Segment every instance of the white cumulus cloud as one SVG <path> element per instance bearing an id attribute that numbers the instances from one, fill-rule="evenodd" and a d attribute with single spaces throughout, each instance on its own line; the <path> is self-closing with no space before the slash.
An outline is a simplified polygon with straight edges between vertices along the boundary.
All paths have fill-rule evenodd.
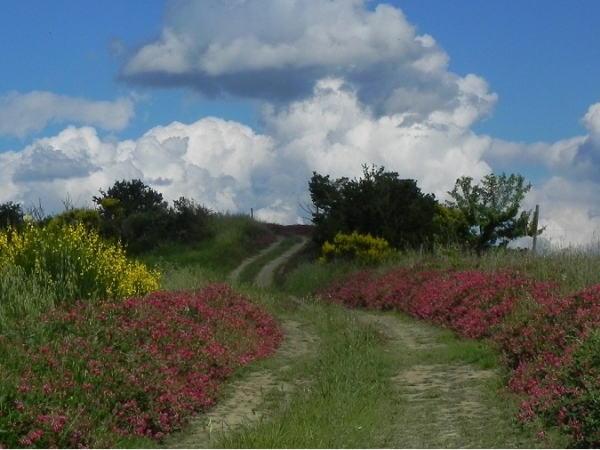
<path id="1" fill-rule="evenodd" d="M 108 130 L 120 130 L 126 127 L 134 114 L 134 102 L 128 98 L 119 98 L 113 102 L 105 101 L 94 101 L 55 94 L 50 92 L 33 91 L 25 94 L 14 92 L 0 98 L 0 135 L 10 135 L 22 138 L 33 132 L 41 131 L 48 123 L 55 123 L 74 122 L 92 125 Z"/>
<path id="2" fill-rule="evenodd" d="M 186 86 L 211 97 L 232 96 L 255 98 L 282 103 L 309 97 L 317 81 L 327 78 L 342 78 L 353 86 L 361 102 L 369 106 L 376 115 L 410 112 L 422 118 L 436 111 L 440 113 L 454 111 L 462 96 L 469 96 L 470 109 L 464 112 L 463 123 L 473 119 L 469 113 L 473 106 L 477 115 L 490 109 L 497 97 L 487 92 L 487 84 L 475 75 L 462 78 L 447 71 L 449 57 L 431 36 L 417 34 L 400 9 L 382 3 L 370 11 L 365 0 L 343 0 L 334 2 L 325 0 L 205 0 L 201 2 L 181 0 L 169 4 L 161 33 L 155 40 L 142 46 L 123 67 L 121 78 L 140 85 L 155 87 Z"/>
<path id="3" fill-rule="evenodd" d="M 138 178 L 157 190 L 169 201 L 185 195 L 217 211 L 250 212 L 251 207 L 259 219 L 294 224 L 306 215 L 301 206 L 308 201 L 308 183 L 313 171 L 336 178 L 361 176 L 363 164 L 383 166 L 403 178 L 415 179 L 423 192 L 433 193 L 443 202 L 459 176 L 470 176 L 477 180 L 489 173 L 526 171 L 535 174 L 535 185 L 523 204 L 528 210 L 540 203 L 544 238 L 559 245 L 588 243 L 600 228 L 600 103 L 592 104 L 581 120 L 587 133 L 550 143 L 529 144 L 503 141 L 473 132 L 473 124 L 490 113 L 498 98 L 484 79 L 472 73 L 463 76 L 448 71 L 449 56 L 430 35 L 418 34 L 400 9 L 382 3 L 369 10 L 366 0 L 174 0 L 169 2 L 161 32 L 135 52 L 123 67 L 120 79 L 146 87 L 187 87 L 210 97 L 238 97 L 259 99 L 262 134 L 240 123 L 209 117 L 188 124 L 177 122 L 151 129 L 137 139 L 102 141 L 94 127 L 115 130 L 125 127 L 133 114 L 133 100 L 121 98 L 113 102 L 92 102 L 46 93 L 12 94 L 0 99 L 0 133 L 21 136 L 44 127 L 46 123 L 67 121 L 92 126 L 68 126 L 54 137 L 37 139 L 22 150 L 0 154 L 1 202 L 12 200 L 35 205 L 40 198 L 49 211 L 59 211 L 66 197 L 87 205 L 100 188 L 106 189 L 117 180 Z"/>

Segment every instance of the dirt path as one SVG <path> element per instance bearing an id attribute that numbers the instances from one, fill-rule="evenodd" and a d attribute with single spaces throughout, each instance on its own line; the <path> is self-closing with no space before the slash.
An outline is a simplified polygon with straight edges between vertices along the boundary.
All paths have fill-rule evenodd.
<path id="1" fill-rule="evenodd" d="M 403 412 L 396 419 L 398 428 L 390 438 L 395 447 L 422 448 L 475 447 L 484 448 L 486 443 L 477 442 L 477 434 L 492 420 L 496 420 L 499 413 L 484 405 L 485 385 L 495 374 L 491 371 L 481 370 L 465 364 L 428 363 L 419 359 L 420 355 L 429 352 L 443 351 L 444 344 L 439 338 L 441 331 L 427 325 L 403 319 L 393 314 L 383 314 L 354 311 L 359 319 L 374 326 L 388 337 L 391 351 L 400 351 L 412 360 L 392 379 L 397 389 Z M 319 339 L 305 330 L 299 322 L 291 320 L 281 322 L 286 335 L 282 345 L 274 358 L 281 359 L 274 371 L 259 371 L 233 383 L 230 395 L 208 413 L 191 424 L 187 435 L 179 437 L 177 444 L 167 443 L 170 448 L 200 448 L 214 445 L 223 434 L 240 425 L 252 424 L 264 418 L 259 406 L 266 396 L 278 391 L 288 395 L 303 384 L 303 379 L 283 383 L 281 374 L 290 368 L 286 362 L 310 352 L 316 351 Z M 305 244 L 304 240 L 267 265 L 258 274 L 255 283 L 259 286 L 267 286 L 271 283 L 274 270 Z M 235 279 L 253 258 L 234 271 L 231 278 Z M 278 242 L 261 253 L 263 254 L 274 248 Z"/>
<path id="2" fill-rule="evenodd" d="M 433 355 L 440 351 L 442 355 L 446 346 L 439 338 L 443 331 L 427 325 L 390 315 L 356 311 L 360 319 L 376 326 L 378 330 L 386 334 L 393 346 L 404 350 L 413 363 L 407 368 L 399 372 L 393 379 L 403 405 L 403 412 L 398 420 L 401 424 L 397 432 L 397 442 L 406 448 L 462 448 L 467 447 L 484 448 L 490 445 L 479 440 L 490 421 L 498 421 L 501 414 L 499 410 L 490 407 L 486 400 L 489 390 L 486 385 L 498 374 L 491 370 L 485 370 L 461 363 L 419 363 L 419 356 L 425 356 L 426 351 Z M 510 447 L 518 447 L 516 440 Z"/>
<path id="3" fill-rule="evenodd" d="M 240 425 L 248 425 L 259 421 L 265 417 L 259 408 L 266 395 L 278 392 L 289 393 L 303 384 L 304 380 L 297 380 L 293 383 L 281 382 L 281 375 L 291 367 L 284 363 L 314 350 L 317 340 L 314 336 L 303 330 L 298 322 L 289 320 L 282 324 L 285 334 L 284 340 L 276 356 L 282 360 L 277 372 L 261 371 L 253 373 L 243 379 L 232 383 L 229 396 L 206 414 L 191 421 L 187 433 L 177 439 L 177 444 L 167 442 L 168 448 L 208 448 L 226 433 Z"/>
<path id="4" fill-rule="evenodd" d="M 273 260 L 263 267 L 256 277 L 255 281 L 255 285 L 262 287 L 268 286 L 272 284 L 274 272 L 279 267 L 285 264 L 290 258 L 304 247 L 308 241 L 308 238 L 302 237 L 300 242 L 289 249 L 277 258 Z"/>
<path id="5" fill-rule="evenodd" d="M 275 249 L 281 242 L 284 238 L 279 237 L 275 242 L 268 247 L 264 249 L 256 255 L 248 258 L 239 265 L 235 270 L 230 273 L 229 278 L 230 281 L 236 281 L 239 277 L 245 268 L 253 262 L 267 253 Z"/>
<path id="6" fill-rule="evenodd" d="M 246 425 L 260 420 L 264 417 L 258 409 L 266 394 L 278 391 L 286 393 L 292 391 L 296 385 L 302 385 L 304 381 L 298 380 L 294 383 L 281 382 L 279 374 L 265 371 L 253 373 L 243 379 L 235 382 L 230 386 L 231 394 L 227 398 L 212 409 L 204 416 L 193 419 L 186 434 L 178 437 L 175 443 L 167 442 L 168 448 L 207 448 L 226 432 L 240 425 Z M 289 369 L 286 360 L 292 361 L 296 358 L 314 350 L 317 341 L 316 337 L 303 330 L 299 322 L 291 320 L 286 320 L 281 325 L 284 331 L 284 339 L 275 357 L 279 358 L 283 361 L 279 366 L 279 371 L 283 372 Z M 275 269 L 286 263 L 291 256 L 300 250 L 308 242 L 308 238 L 302 237 L 302 241 L 263 267 L 256 277 L 255 285 L 263 287 L 271 285 Z M 230 274 L 229 279 L 233 281 L 237 280 L 245 268 L 254 261 L 278 246 L 283 238 L 279 238 L 276 242 L 256 255 L 246 260 Z"/>

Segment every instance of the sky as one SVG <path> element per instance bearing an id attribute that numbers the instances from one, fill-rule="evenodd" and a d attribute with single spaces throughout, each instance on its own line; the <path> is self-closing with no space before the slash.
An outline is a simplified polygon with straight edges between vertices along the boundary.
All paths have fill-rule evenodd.
<path id="1" fill-rule="evenodd" d="M 539 205 L 543 242 L 558 246 L 586 245 L 600 240 L 600 26 L 600 1 L 492 2 L 421 0 L 126 0 L 62 0 L 58 2 L 0 2 L 0 167 L 0 203 L 11 201 L 30 207 L 41 203 L 46 213 L 61 213 L 66 202 L 83 208 L 93 206 L 92 197 L 118 180 L 140 179 L 171 201 L 184 195 L 218 212 L 253 213 L 257 219 L 287 224 L 307 222 L 308 183 L 313 172 L 333 177 L 360 177 L 363 164 L 382 166 L 404 178 L 415 179 L 423 192 L 432 193 L 443 203 L 458 177 L 470 175 L 477 183 L 485 174 L 520 173 L 533 185 L 522 204 L 527 210 Z"/>

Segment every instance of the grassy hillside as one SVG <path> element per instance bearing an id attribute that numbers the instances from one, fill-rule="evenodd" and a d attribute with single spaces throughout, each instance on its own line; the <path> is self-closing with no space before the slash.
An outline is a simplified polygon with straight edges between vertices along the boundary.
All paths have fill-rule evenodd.
<path id="1" fill-rule="evenodd" d="M 3 300 L 18 306 L 12 319 L 4 320 L 0 340 L 4 384 L 0 388 L 0 444 L 8 447 L 89 446 L 134 447 L 307 447 L 320 448 L 363 447 L 560 447 L 569 444 L 568 438 L 539 417 L 530 424 L 516 422 L 522 397 L 498 394 L 508 377 L 503 357 L 489 341 L 457 338 L 448 323 L 433 327 L 400 311 L 368 312 L 364 306 L 395 291 L 385 305 L 407 298 L 409 290 L 397 290 L 396 279 L 414 291 L 416 304 L 427 298 L 418 290 L 427 284 L 414 282 L 423 274 L 485 274 L 491 279 L 508 269 L 519 278 L 557 283 L 557 292 L 564 296 L 600 282 L 600 265 L 594 257 L 572 251 L 541 258 L 518 252 L 494 252 L 480 258 L 446 249 L 433 254 L 405 253 L 370 270 L 349 260 L 317 265 L 318 249 L 309 245 L 277 271 L 273 288 L 257 288 L 251 282 L 263 265 L 311 232 L 309 227 L 285 227 L 260 223 L 246 216 L 218 215 L 212 217 L 213 238 L 195 245 L 167 244 L 137 258 L 151 270 L 159 270 L 161 291 L 144 298 L 107 299 L 92 297 L 83 302 L 60 303 L 78 274 L 73 271 L 54 285 L 62 288 L 58 294 L 42 289 L 45 273 L 5 267 L 1 275 Z M 234 284 L 226 277 L 247 258 L 272 245 L 280 237 L 280 244 L 245 269 Z M 347 308 L 346 297 L 316 297 L 339 281 L 335 291 L 363 304 L 361 308 Z M 440 278 L 447 288 L 474 277 Z M 575 355 L 582 359 L 593 347 L 595 336 Z M 434 277 L 430 293 L 451 292 L 436 288 Z M 412 286 L 396 274 L 409 273 Z M 201 416 L 186 425 L 191 415 L 202 410 Z M 235 411 L 234 429 L 226 426 Z"/>

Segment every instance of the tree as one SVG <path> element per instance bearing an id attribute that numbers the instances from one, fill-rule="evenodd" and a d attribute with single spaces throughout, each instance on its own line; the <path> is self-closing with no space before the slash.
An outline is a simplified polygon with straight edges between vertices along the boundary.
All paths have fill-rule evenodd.
<path id="1" fill-rule="evenodd" d="M 314 237 L 315 242 L 320 245 L 327 241 L 332 241 L 337 232 L 350 233 L 355 231 L 361 234 L 370 234 L 384 239 L 396 248 L 415 247 L 432 244 L 435 227 L 433 220 L 437 203 L 434 196 L 429 194 L 425 195 L 419 189 L 415 180 L 407 179 L 400 179 L 397 172 L 386 172 L 383 167 L 369 166 L 364 165 L 362 178 L 351 180 L 345 177 L 332 181 L 328 175 L 323 176 L 314 172 L 309 184 L 309 189 L 313 206 L 311 210 L 313 222 L 316 226 Z"/>
<path id="2" fill-rule="evenodd" d="M 24 214 L 21 205 L 10 201 L 0 205 L 0 229 L 10 227 L 17 229 L 21 228 L 24 223 Z"/>
<path id="3" fill-rule="evenodd" d="M 102 217 L 106 219 L 118 217 L 126 217 L 134 213 L 145 213 L 153 209 L 164 208 L 168 205 L 163 200 L 163 196 L 159 193 L 145 184 L 139 179 L 135 179 L 130 181 L 116 181 L 115 184 L 106 191 L 99 190 L 101 197 L 94 196 L 93 201 L 98 205 L 98 209 Z"/>
<path id="4" fill-rule="evenodd" d="M 531 227 L 530 223 L 531 211 L 520 211 L 522 201 L 525 195 L 531 188 L 531 184 L 526 183 L 523 176 L 516 174 L 488 175 L 483 178 L 480 185 L 473 185 L 472 177 L 462 177 L 457 180 L 454 189 L 448 193 L 454 199 L 446 202 L 446 206 L 455 212 L 461 213 L 459 219 L 454 218 L 453 223 L 458 224 L 454 234 L 464 239 L 463 244 L 479 253 L 494 246 L 505 247 L 511 240 L 530 234 Z"/>

